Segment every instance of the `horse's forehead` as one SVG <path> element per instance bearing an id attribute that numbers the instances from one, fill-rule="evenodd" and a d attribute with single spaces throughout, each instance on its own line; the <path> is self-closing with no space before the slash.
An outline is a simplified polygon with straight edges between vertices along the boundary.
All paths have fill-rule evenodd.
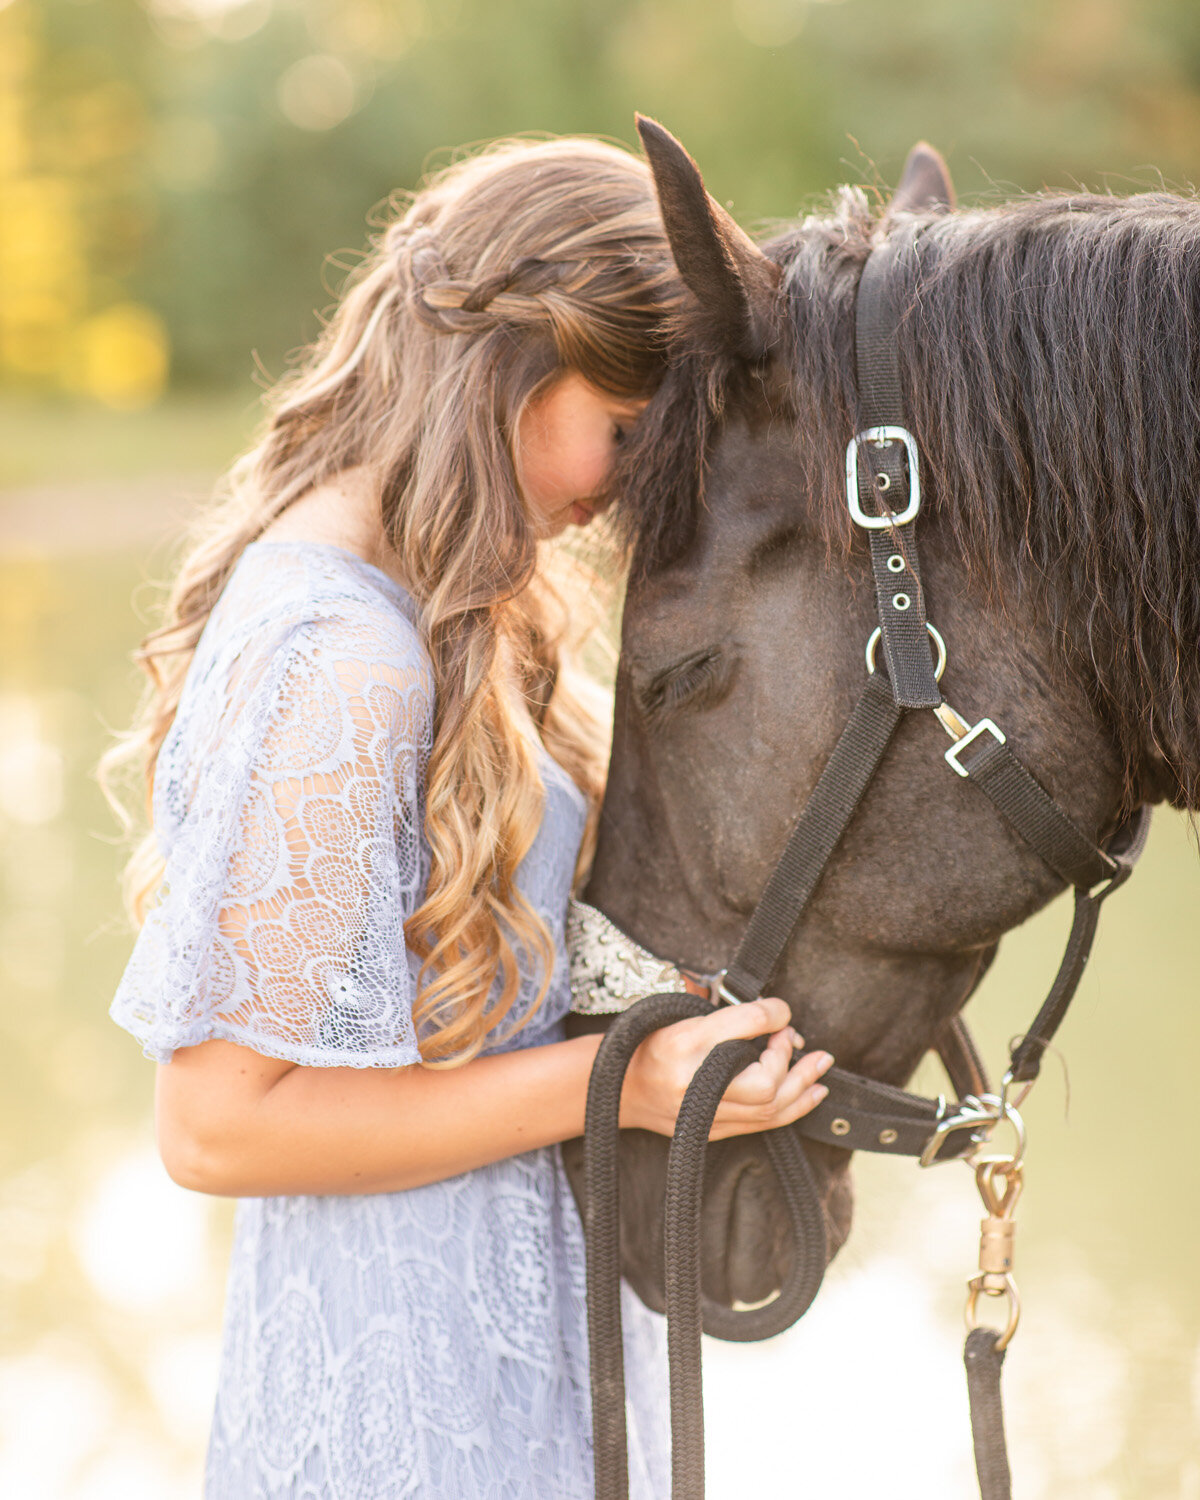
<path id="1" fill-rule="evenodd" d="M 704 514 L 711 524 L 733 523 L 767 514 L 782 518 L 796 509 L 803 492 L 799 445 L 803 439 L 793 420 L 774 420 L 757 412 L 751 417 L 734 416 L 725 426 L 710 455 Z"/>
<path id="2" fill-rule="evenodd" d="M 805 430 L 796 415 L 785 371 L 772 368 L 749 380 L 742 376 L 718 395 L 719 412 L 705 421 L 699 410 L 674 409 L 672 416 L 704 433 L 692 476 L 682 483 L 677 472 L 666 486 L 659 463 L 643 463 L 641 454 L 636 455 L 627 472 L 625 497 L 641 527 L 648 521 L 660 522 L 660 534 L 674 535 L 680 542 L 735 522 L 747 510 L 777 508 L 786 493 L 796 484 Z M 682 563 L 684 547 L 667 544 L 643 559 L 642 576 L 651 576 Z M 654 514 L 663 503 L 675 508 L 677 528 L 661 527 L 662 517 Z"/>

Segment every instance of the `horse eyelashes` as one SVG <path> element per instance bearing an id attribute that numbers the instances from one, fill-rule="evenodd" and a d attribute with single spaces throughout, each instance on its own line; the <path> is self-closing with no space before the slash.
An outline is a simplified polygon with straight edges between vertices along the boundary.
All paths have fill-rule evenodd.
<path id="1" fill-rule="evenodd" d="M 684 708 L 694 711 L 712 706 L 724 696 L 731 684 L 734 664 L 720 649 L 712 648 L 692 655 L 636 685 L 634 691 L 639 708 L 645 717 L 652 721 L 663 721 Z"/>

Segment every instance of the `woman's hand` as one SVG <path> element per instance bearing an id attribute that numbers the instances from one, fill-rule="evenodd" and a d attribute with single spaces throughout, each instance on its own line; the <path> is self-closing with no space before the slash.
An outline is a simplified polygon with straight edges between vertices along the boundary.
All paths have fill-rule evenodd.
<path id="1" fill-rule="evenodd" d="M 791 1026 L 789 1006 L 779 998 L 764 998 L 744 1004 L 724 1006 L 707 1015 L 678 1022 L 653 1032 L 634 1052 L 621 1094 L 620 1126 L 645 1129 L 672 1136 L 682 1098 L 698 1067 L 718 1043 L 772 1033 L 762 1056 L 731 1079 L 717 1110 L 709 1137 L 710 1141 L 787 1125 L 811 1111 L 829 1092 L 818 1080 L 834 1062 L 827 1052 L 806 1053 L 792 1064 L 792 1052 L 804 1043 Z"/>

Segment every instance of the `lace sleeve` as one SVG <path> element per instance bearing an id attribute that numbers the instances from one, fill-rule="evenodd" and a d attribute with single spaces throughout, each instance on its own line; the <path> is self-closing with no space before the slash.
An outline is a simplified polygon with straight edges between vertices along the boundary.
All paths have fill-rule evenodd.
<path id="1" fill-rule="evenodd" d="M 176 720 L 183 752 L 170 759 L 174 782 L 156 793 L 156 806 L 173 807 L 165 877 L 110 1008 L 110 1016 L 138 1038 L 147 1056 L 165 1063 L 175 1048 L 221 1037 L 303 1065 L 396 1066 L 420 1060 L 410 1011 L 415 985 L 401 925 L 416 907 L 424 885 L 420 806 L 422 780 L 432 727 L 429 665 L 409 622 L 351 608 L 348 617 L 303 622 L 267 653 L 248 644 L 228 668 L 218 697 L 201 691 Z"/>

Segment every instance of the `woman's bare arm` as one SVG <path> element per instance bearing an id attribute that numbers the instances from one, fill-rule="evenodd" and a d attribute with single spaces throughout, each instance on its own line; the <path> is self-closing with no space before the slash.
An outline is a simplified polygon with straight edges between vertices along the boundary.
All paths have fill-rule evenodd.
<path id="1" fill-rule="evenodd" d="M 170 1175 L 183 1186 L 226 1196 L 375 1193 L 400 1190 L 443 1178 L 582 1132 L 587 1077 L 599 1038 L 585 1037 L 473 1060 L 457 1069 L 312 1067 L 276 1063 L 232 1042 L 212 1041 L 177 1051 L 170 1064 L 160 1065 L 156 1099 L 160 1150 Z"/>
<path id="2" fill-rule="evenodd" d="M 157 1072 L 156 1115 L 160 1153 L 171 1177 L 185 1187 L 226 1197 L 374 1193 L 412 1188 L 583 1133 L 587 1079 L 600 1039 L 595 1035 L 479 1058 L 455 1069 L 359 1069 L 296 1066 L 219 1039 L 180 1049 Z M 815 1082 L 831 1061 L 824 1053 L 807 1054 L 792 1065 L 794 1039 L 782 1000 L 764 1000 L 665 1028 L 637 1050 L 622 1097 L 622 1124 L 669 1133 L 689 1078 L 716 1041 L 775 1032 L 762 1060 L 734 1078 L 718 1111 L 713 1138 L 786 1124 L 815 1106 L 823 1094 Z"/>

